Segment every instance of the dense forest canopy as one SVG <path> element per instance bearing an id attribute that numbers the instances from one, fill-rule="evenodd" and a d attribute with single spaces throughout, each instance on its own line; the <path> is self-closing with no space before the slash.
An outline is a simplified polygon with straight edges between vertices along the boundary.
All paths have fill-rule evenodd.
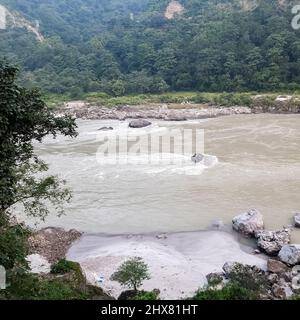
<path id="1" fill-rule="evenodd" d="M 0 0 L 10 13 L 28 21 L 42 34 L 43 40 L 37 38 L 36 34 L 23 27 L 11 26 L 4 30 L 0 30 L 0 55 L 22 67 L 22 82 L 27 86 L 39 86 L 45 92 L 70 95 L 75 98 L 86 92 L 102 91 L 116 96 L 133 93 L 158 93 L 170 90 L 225 91 L 241 91 L 250 90 L 260 91 L 284 89 L 300 89 L 300 31 L 293 30 L 291 26 L 292 15 L 291 8 L 293 1 L 273 0 L 264 1 L 252 0 L 177 0 L 184 8 L 183 12 L 170 19 L 165 18 L 165 10 L 172 0 Z M 39 25 L 35 26 L 37 20 Z"/>

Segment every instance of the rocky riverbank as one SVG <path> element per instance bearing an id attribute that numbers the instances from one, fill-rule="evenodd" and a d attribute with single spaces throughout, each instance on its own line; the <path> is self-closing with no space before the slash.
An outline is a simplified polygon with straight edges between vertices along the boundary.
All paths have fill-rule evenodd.
<path id="1" fill-rule="evenodd" d="M 235 234 L 219 230 L 179 233 L 157 235 L 107 236 L 85 235 L 71 247 L 67 255 L 68 259 L 79 263 L 84 271 L 89 282 L 94 285 L 97 278 L 103 278 L 101 289 L 117 299 L 124 289 L 116 282 L 110 280 L 111 276 L 124 261 L 136 256 L 141 257 L 149 267 L 151 279 L 144 282 L 142 290 L 151 291 L 155 289 L 160 290 L 160 299 L 183 299 L 193 296 L 198 289 L 206 285 L 206 274 L 222 272 L 223 265 L 227 262 L 233 263 L 236 261 L 243 264 L 255 265 L 260 269 L 267 270 L 267 261 L 264 254 L 257 255 L 251 247 L 240 243 Z"/>
<path id="2" fill-rule="evenodd" d="M 272 231 L 264 229 L 264 223 L 262 214 L 258 211 L 253 209 L 235 217 L 233 220 L 233 229 L 244 236 L 256 239 L 257 247 L 256 251 L 258 254 L 262 252 L 270 257 L 267 264 L 267 270 L 265 271 L 260 270 L 259 272 L 267 283 L 268 287 L 268 294 L 266 298 L 273 299 L 286 299 L 290 298 L 295 294 L 299 293 L 300 289 L 300 245 L 296 244 L 291 244 L 291 230 L 293 226 L 284 227 L 284 229 Z M 298 227 L 297 221 L 298 213 L 295 217 L 295 227 Z"/>
<path id="3" fill-rule="evenodd" d="M 59 110 L 59 114 L 64 113 L 73 116 L 79 119 L 98 120 L 115 120 L 138 119 L 152 119 L 170 121 L 181 121 L 199 119 L 212 118 L 237 114 L 251 114 L 252 110 L 247 107 L 241 107 L 237 106 L 229 107 L 215 107 L 207 105 L 201 105 L 191 104 L 187 105 L 167 104 L 154 104 L 131 106 L 108 107 L 91 105 L 81 101 L 73 102 L 66 103 L 64 107 Z"/>
<path id="4" fill-rule="evenodd" d="M 98 285 L 103 293 L 99 297 L 108 299 L 117 298 L 121 295 L 124 289 L 117 283 L 110 280 L 111 276 L 124 261 L 136 256 L 140 257 L 148 264 L 152 278 L 145 282 L 142 289 L 148 291 L 159 290 L 161 299 L 183 299 L 193 296 L 198 289 L 203 287 L 208 283 L 218 280 L 220 288 L 233 278 L 240 277 L 245 277 L 264 286 L 264 292 L 260 299 L 288 299 L 299 292 L 300 245 L 292 244 L 290 235 L 292 226 L 274 231 L 265 230 L 263 215 L 256 210 L 252 209 L 233 218 L 232 225 L 234 232 L 229 232 L 222 222 L 209 231 L 153 235 L 102 236 L 82 234 L 75 230 L 66 231 L 60 228 L 46 228 L 35 233 L 29 238 L 30 252 L 29 260 L 33 273 L 47 275 L 50 271 L 50 266 L 63 259 L 67 259 L 79 263 L 87 282 L 93 286 Z M 299 214 L 295 214 L 295 227 L 298 227 L 297 220 Z M 103 279 L 100 285 L 97 281 L 99 278 Z M 241 242 L 250 241 L 247 245 Z M 249 239 L 241 241 L 242 238 Z"/>
<path id="5" fill-rule="evenodd" d="M 62 259 L 66 258 L 66 254 L 73 242 L 80 238 L 83 234 L 75 230 L 71 230 L 67 231 L 61 228 L 53 228 L 49 227 L 38 231 L 32 234 L 29 239 L 29 248 L 30 254 L 34 254 L 39 255 L 46 259 L 50 263 L 55 263 Z"/>
<path id="6" fill-rule="evenodd" d="M 180 104 L 176 103 L 151 103 L 136 105 L 124 105 L 108 107 L 104 105 L 98 105 L 82 101 L 73 101 L 65 103 L 58 111 L 60 114 L 65 113 L 73 116 L 79 119 L 102 120 L 150 119 L 171 121 L 178 121 L 193 120 L 218 117 L 238 114 L 265 113 L 292 114 L 298 114 L 300 111 L 300 100 L 291 96 L 279 96 L 275 99 L 262 95 L 254 96 L 251 106 L 241 106 L 237 105 L 227 106 L 222 106 L 206 103 L 201 104 L 185 102 Z"/>

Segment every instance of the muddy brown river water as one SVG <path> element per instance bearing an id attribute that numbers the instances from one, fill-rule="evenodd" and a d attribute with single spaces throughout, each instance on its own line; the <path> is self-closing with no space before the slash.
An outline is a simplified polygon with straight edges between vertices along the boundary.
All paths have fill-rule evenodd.
<path id="1" fill-rule="evenodd" d="M 190 157 L 184 157 L 182 163 L 171 165 L 164 160 L 158 164 L 135 164 L 134 161 L 127 164 L 104 163 L 97 161 L 96 153 L 99 147 L 98 129 L 104 126 L 110 126 L 115 128 L 114 132 L 121 136 L 127 132 L 128 123 L 116 121 L 78 120 L 79 137 L 73 140 L 60 137 L 56 140 L 48 139 L 41 145 L 37 145 L 37 152 L 50 166 L 50 172 L 57 174 L 66 179 L 73 190 L 74 196 L 71 204 L 66 207 L 66 215 L 59 218 L 53 213 L 46 221 L 46 225 L 74 228 L 91 233 L 119 234 L 130 233 L 193 231 L 206 229 L 214 220 L 220 220 L 229 225 L 232 217 L 250 208 L 255 208 L 261 211 L 264 216 L 267 228 L 276 229 L 291 224 L 293 214 L 300 211 L 300 115 L 238 115 L 200 121 L 176 122 L 153 121 L 153 125 L 145 129 L 130 129 L 143 130 L 147 133 L 162 134 L 171 128 L 204 129 L 205 137 L 205 154 L 215 156 L 208 166 L 196 165 L 190 162 Z M 300 242 L 300 229 L 293 232 L 293 242 Z"/>

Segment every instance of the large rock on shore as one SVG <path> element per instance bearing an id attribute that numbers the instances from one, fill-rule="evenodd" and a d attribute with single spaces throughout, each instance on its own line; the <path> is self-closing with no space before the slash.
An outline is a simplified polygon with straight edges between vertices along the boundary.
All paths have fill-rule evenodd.
<path id="1" fill-rule="evenodd" d="M 297 213 L 294 217 L 294 219 L 295 227 L 300 228 L 300 213 Z"/>
<path id="2" fill-rule="evenodd" d="M 152 123 L 150 121 L 142 119 L 136 119 L 138 120 L 134 120 L 129 123 L 129 127 L 132 128 L 143 128 L 151 125 Z"/>
<path id="3" fill-rule="evenodd" d="M 263 230 L 255 232 L 255 236 L 257 239 L 257 246 L 269 255 L 277 255 L 284 245 L 286 245 L 290 243 L 290 229 L 282 229 L 284 230 L 276 231 L 267 231 Z"/>
<path id="4" fill-rule="evenodd" d="M 61 259 L 65 258 L 66 254 L 72 243 L 76 240 L 81 237 L 81 233 L 75 230 L 67 231 L 61 228 L 45 228 L 35 233 L 28 239 L 29 245 L 30 254 L 38 254 L 42 256 L 47 259 L 50 263 L 55 263 Z"/>
<path id="5" fill-rule="evenodd" d="M 269 272 L 279 274 L 287 272 L 290 269 L 287 266 L 287 265 L 280 261 L 272 259 L 269 259 L 267 263 L 267 267 Z"/>
<path id="6" fill-rule="evenodd" d="M 263 217 L 261 213 L 254 209 L 252 209 L 235 217 L 232 221 L 234 230 L 235 230 L 240 233 L 247 236 L 254 236 L 256 232 L 260 231 L 264 228 L 264 224 Z"/>
<path id="7" fill-rule="evenodd" d="M 300 245 L 294 245 L 290 244 L 292 245 L 286 245 L 280 250 L 279 255 L 278 255 L 281 261 L 289 265 L 295 265 L 300 264 Z"/>

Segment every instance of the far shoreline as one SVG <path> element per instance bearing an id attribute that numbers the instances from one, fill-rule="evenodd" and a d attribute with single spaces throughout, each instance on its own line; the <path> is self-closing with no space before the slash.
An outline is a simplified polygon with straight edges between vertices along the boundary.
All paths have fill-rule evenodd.
<path id="1" fill-rule="evenodd" d="M 89 96 L 82 100 L 73 101 L 67 100 L 49 100 L 48 103 L 57 115 L 66 114 L 72 116 L 78 119 L 97 120 L 116 120 L 139 119 L 149 119 L 179 122 L 182 121 L 214 118 L 231 115 L 268 113 L 273 114 L 300 114 L 300 96 L 296 95 L 279 95 L 275 93 L 264 94 L 244 93 L 197 93 L 171 93 L 163 95 L 142 95 L 118 97 L 103 96 L 101 93 Z"/>

